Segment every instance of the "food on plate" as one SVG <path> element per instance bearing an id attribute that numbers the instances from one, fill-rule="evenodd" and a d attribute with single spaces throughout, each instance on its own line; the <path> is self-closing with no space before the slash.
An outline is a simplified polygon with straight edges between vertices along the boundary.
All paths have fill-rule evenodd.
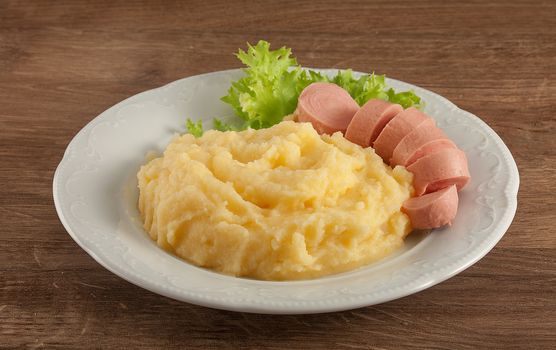
<path id="1" fill-rule="evenodd" d="M 453 142 L 449 140 L 449 139 L 442 130 L 438 128 L 432 123 L 422 123 L 403 138 L 394 149 L 392 157 L 390 160 L 390 165 L 400 165 L 407 166 L 427 154 L 434 153 L 440 149 L 445 148 L 457 148 Z"/>
<path id="2" fill-rule="evenodd" d="M 137 176 L 139 184 L 139 207 L 146 229 L 159 246 L 197 265 L 227 274 L 267 280 L 288 280 L 316 277 L 353 269 L 383 257 L 400 247 L 411 228 L 408 216 L 401 211 L 402 203 L 412 196 L 412 175 L 402 167 L 389 168 L 371 148 L 363 148 L 345 139 L 341 134 L 319 135 L 310 124 L 285 121 L 266 129 L 224 132 L 208 131 L 198 138 L 188 134 L 177 137 L 168 145 L 162 157 L 153 159 L 141 168 Z"/>
<path id="3" fill-rule="evenodd" d="M 146 230 L 159 246 L 197 265 L 230 275 L 269 280 L 288 280 L 310 278 L 346 271 L 384 257 L 403 244 L 403 239 L 413 228 L 428 229 L 450 224 L 456 216 L 458 205 L 458 192 L 470 180 L 466 156 L 435 124 L 434 120 L 419 110 L 424 104 L 412 91 L 398 92 L 386 86 L 384 75 L 355 75 L 350 70 L 340 71 L 332 77 L 300 67 L 286 47 L 271 51 L 269 43 L 261 41 L 236 55 L 246 66 L 245 75 L 233 83 L 223 101 L 231 106 L 239 120 L 228 124 L 214 118 L 213 130 L 205 132 L 201 121 L 188 120 L 186 125 L 190 133 L 176 138 L 169 144 L 162 157 L 151 160 L 139 170 L 139 207 Z"/>
<path id="4" fill-rule="evenodd" d="M 466 156 L 464 152 L 458 149 L 446 148 L 425 156 L 416 161 L 406 168 L 414 175 L 414 187 L 416 196 L 436 191 L 452 185 L 456 185 L 458 192 L 466 185 L 470 178 Z"/>
<path id="5" fill-rule="evenodd" d="M 285 116 L 292 114 L 296 109 L 299 96 L 304 88 L 313 83 L 323 82 L 332 83 L 340 87 L 350 94 L 359 106 L 372 99 L 379 99 L 398 104 L 405 108 L 422 106 L 422 100 L 412 91 L 398 92 L 386 85 L 385 75 L 365 74 L 355 74 L 350 70 L 339 70 L 334 76 L 330 77 L 314 70 L 302 68 L 292 54 L 291 49 L 284 47 L 271 51 L 269 42 L 261 40 L 254 46 L 248 44 L 247 51 L 239 50 L 236 56 L 246 67 L 243 71 L 245 75 L 232 83 L 227 95 L 220 99 L 231 106 L 237 119 L 225 124 L 219 119 L 214 119 L 213 128 L 222 131 L 266 128 L 281 122 Z M 202 123 L 190 121 L 187 128 L 190 132 L 199 135 L 203 132 Z"/>
<path id="6" fill-rule="evenodd" d="M 405 164 L 406 167 L 412 164 L 419 159 L 426 155 L 434 153 L 442 149 L 448 148 L 452 148 L 457 149 L 457 147 L 451 140 L 447 139 L 437 139 L 426 143 L 414 151 L 411 157 L 405 161 Z M 401 164 L 402 166 L 404 164 L 402 161 Z"/>
<path id="7" fill-rule="evenodd" d="M 359 110 L 359 106 L 347 92 L 336 84 L 323 82 L 313 83 L 306 87 L 300 95 L 295 113 L 297 120 L 301 122 L 310 122 L 319 134 L 332 134 L 337 131 L 345 132 L 355 113 Z"/>
<path id="8" fill-rule="evenodd" d="M 345 137 L 349 140 L 363 147 L 367 147 L 371 146 L 386 124 L 395 116 L 403 110 L 403 109 L 400 105 L 377 99 L 372 99 L 365 103 L 354 115 L 345 133 Z"/>
<path id="9" fill-rule="evenodd" d="M 368 101 L 354 113 L 352 109 L 347 107 L 353 105 L 345 92 L 331 84 L 315 83 L 305 88 L 299 97 L 299 104 L 293 119 L 302 122 L 310 122 L 317 132 L 324 134 L 335 132 L 344 132 L 344 125 L 348 125 L 345 131 L 345 138 L 363 147 L 373 147 L 376 153 L 388 164 L 406 166 L 408 171 L 414 174 L 414 184 L 416 198 L 412 198 L 403 205 L 415 228 L 436 228 L 451 223 L 457 212 L 458 191 L 466 185 L 470 178 L 466 156 L 436 125 L 434 120 L 416 108 L 411 107 L 404 110 L 402 106 L 378 99 L 372 99 Z M 309 105 L 310 98 L 320 101 Z M 307 105 L 312 107 L 307 113 Z"/>
<path id="10" fill-rule="evenodd" d="M 400 141 L 408 134 L 422 123 L 426 122 L 430 123 L 434 123 L 434 120 L 415 108 L 410 108 L 401 112 L 391 119 L 386 125 L 373 143 L 373 147 L 377 153 L 379 155 L 387 162 L 389 162 L 394 150 Z"/>
<path id="11" fill-rule="evenodd" d="M 452 185 L 438 191 L 409 199 L 404 202 L 401 210 L 408 215 L 414 228 L 421 229 L 427 229 L 433 227 L 440 227 L 446 225 L 450 225 L 457 213 L 458 205 L 458 196 L 456 186 Z"/>

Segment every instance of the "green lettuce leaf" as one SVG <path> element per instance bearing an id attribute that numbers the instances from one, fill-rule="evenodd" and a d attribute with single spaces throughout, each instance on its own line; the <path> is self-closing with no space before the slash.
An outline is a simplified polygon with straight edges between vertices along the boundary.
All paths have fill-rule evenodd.
<path id="1" fill-rule="evenodd" d="M 192 134 L 193 136 L 198 137 L 202 136 L 203 132 L 203 127 L 202 120 L 198 120 L 195 124 L 192 120 L 188 118 L 186 122 L 186 125 L 188 132 Z"/>
<path id="2" fill-rule="evenodd" d="M 329 80 L 332 82 L 346 90 L 359 105 L 365 104 L 368 100 L 376 98 L 387 100 L 389 95 L 384 91 L 386 88 L 385 79 L 384 75 L 367 74 L 363 75 L 359 78 L 355 78 L 351 69 L 340 71 L 338 71 L 337 75 Z"/>
<path id="3" fill-rule="evenodd" d="M 244 120 L 244 128 L 249 127 L 256 129 L 269 127 L 280 122 L 284 116 L 292 113 L 297 105 L 297 99 L 300 93 L 311 81 L 307 79 L 306 74 L 291 55 L 291 49 L 283 47 L 272 51 L 268 42 L 260 41 L 254 46 L 248 45 L 248 51 L 239 50 L 237 56 L 240 61 L 248 67 L 244 69 L 245 76 L 232 84 L 226 96 L 221 100 L 231 105 L 237 116 Z"/>
<path id="4" fill-rule="evenodd" d="M 222 131 L 238 131 L 242 129 L 230 124 L 222 122 L 220 119 L 214 118 L 213 121 L 213 127 L 215 130 Z"/>
<path id="5" fill-rule="evenodd" d="M 411 107 L 421 108 L 424 106 L 424 102 L 412 91 L 408 91 L 396 93 L 391 87 L 386 93 L 388 97 L 387 100 L 394 103 L 400 104 L 404 109 Z"/>

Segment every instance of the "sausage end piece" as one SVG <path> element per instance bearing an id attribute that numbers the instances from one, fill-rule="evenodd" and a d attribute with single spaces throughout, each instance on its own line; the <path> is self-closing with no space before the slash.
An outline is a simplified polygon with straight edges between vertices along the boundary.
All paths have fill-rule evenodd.
<path id="1" fill-rule="evenodd" d="M 456 216 L 458 207 L 458 195 L 456 186 L 452 185 L 441 190 L 418 197 L 411 198 L 405 201 L 402 207 L 402 211 L 407 214 L 410 219 L 412 226 L 417 229 L 429 229 L 438 228 L 446 225 L 450 225 Z"/>

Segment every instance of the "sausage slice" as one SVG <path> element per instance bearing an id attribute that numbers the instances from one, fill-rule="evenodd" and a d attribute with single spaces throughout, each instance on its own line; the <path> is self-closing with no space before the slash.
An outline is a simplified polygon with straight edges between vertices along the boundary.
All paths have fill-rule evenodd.
<path id="1" fill-rule="evenodd" d="M 413 183 L 416 196 L 436 191 L 456 184 L 458 191 L 466 185 L 470 178 L 467 164 L 467 160 L 464 152 L 458 149 L 447 148 L 434 153 L 424 156 L 406 168 L 415 175 Z"/>
<path id="2" fill-rule="evenodd" d="M 441 139 L 436 139 L 428 142 L 423 145 L 414 152 L 405 162 L 406 167 L 412 164 L 419 159 L 429 154 L 431 154 L 443 149 L 449 148 L 456 149 L 457 147 L 450 139 L 444 138 L 439 138 Z"/>
<path id="3" fill-rule="evenodd" d="M 295 113 L 299 122 L 310 122 L 319 134 L 331 134 L 337 131 L 345 132 L 354 115 L 359 109 L 358 105 L 349 94 L 349 93 L 337 85 L 332 83 L 319 82 L 313 83 L 306 87 L 299 96 L 297 109 Z"/>
<path id="4" fill-rule="evenodd" d="M 414 228 L 421 229 L 428 229 L 437 228 L 446 225 L 450 225 L 456 215 L 458 207 L 458 197 L 456 185 L 452 185 L 441 190 L 418 197 L 414 197 L 407 200 L 403 203 L 402 211 L 408 215 Z"/>
<path id="5" fill-rule="evenodd" d="M 372 99 L 366 103 L 356 112 L 347 129 L 345 134 L 345 138 L 363 147 L 370 147 L 387 123 L 404 109 L 399 104 L 393 104 L 389 102 L 378 99 Z"/>
<path id="6" fill-rule="evenodd" d="M 413 162 L 419 158 L 429 153 L 433 153 L 434 148 L 427 148 L 426 152 L 422 151 L 423 146 L 435 140 L 446 140 L 450 143 L 439 143 L 438 146 L 447 146 L 450 148 L 455 148 L 455 146 L 448 138 L 440 128 L 436 127 L 434 120 L 431 118 L 422 123 L 403 138 L 396 147 L 393 152 L 392 158 L 390 158 L 390 165 L 401 165 L 405 166 L 409 165 L 409 159 Z"/>
<path id="7" fill-rule="evenodd" d="M 401 140 L 414 129 L 427 120 L 432 119 L 415 108 L 411 107 L 396 115 L 393 119 L 388 122 L 375 141 L 374 140 L 373 147 L 377 154 L 381 156 L 385 162 L 388 162 L 392 156 L 394 150 Z"/>

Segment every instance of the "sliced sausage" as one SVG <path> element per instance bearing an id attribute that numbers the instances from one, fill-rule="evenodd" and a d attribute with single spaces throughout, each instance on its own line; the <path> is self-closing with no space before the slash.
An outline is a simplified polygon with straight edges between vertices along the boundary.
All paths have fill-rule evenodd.
<path id="1" fill-rule="evenodd" d="M 441 129 L 435 126 L 434 120 L 431 118 L 421 124 L 405 136 L 396 147 L 393 152 L 392 158 L 390 158 L 390 165 L 400 165 L 407 166 L 409 161 L 413 156 L 413 161 L 418 160 L 414 156 L 424 145 L 434 140 L 443 139 L 448 140 L 448 138 Z M 423 156 L 424 152 L 420 152 Z"/>
<path id="2" fill-rule="evenodd" d="M 464 152 L 458 149 L 446 148 L 434 153 L 424 156 L 406 168 L 413 173 L 414 177 L 413 183 L 416 196 L 436 191 L 452 185 L 456 185 L 459 191 L 466 185 L 470 178 L 467 164 L 467 160 Z"/>
<path id="3" fill-rule="evenodd" d="M 375 141 L 374 140 L 373 147 L 377 154 L 381 156 L 385 162 L 388 162 L 392 156 L 394 150 L 399 143 L 405 136 L 422 123 L 432 118 L 427 116 L 415 108 L 411 107 L 401 112 L 388 122 Z"/>
<path id="4" fill-rule="evenodd" d="M 387 123 L 395 116 L 404 109 L 398 104 L 393 104 L 389 102 L 378 99 L 372 99 L 366 103 L 356 112 L 347 129 L 345 134 L 345 138 L 363 147 L 370 147 L 374 141 Z"/>
<path id="5" fill-rule="evenodd" d="M 406 167 L 412 164 L 419 159 L 429 154 L 435 153 L 442 149 L 449 148 L 457 149 L 457 147 L 450 139 L 444 138 L 439 138 L 441 139 L 436 139 L 428 142 L 423 145 L 414 152 L 405 162 Z"/>
<path id="6" fill-rule="evenodd" d="M 299 122 L 310 122 L 319 134 L 331 134 L 337 131 L 345 132 L 352 118 L 359 108 L 358 104 L 353 99 L 347 91 L 335 84 L 331 83 L 317 82 L 319 83 L 313 83 L 306 87 L 299 96 L 297 109 L 295 113 Z"/>
<path id="7" fill-rule="evenodd" d="M 402 211 L 407 214 L 411 221 L 412 227 L 419 229 L 428 229 L 437 228 L 446 225 L 450 225 L 456 215 L 458 207 L 458 196 L 456 186 L 452 185 L 441 190 L 418 197 L 414 197 L 407 200 L 403 203 Z"/>

